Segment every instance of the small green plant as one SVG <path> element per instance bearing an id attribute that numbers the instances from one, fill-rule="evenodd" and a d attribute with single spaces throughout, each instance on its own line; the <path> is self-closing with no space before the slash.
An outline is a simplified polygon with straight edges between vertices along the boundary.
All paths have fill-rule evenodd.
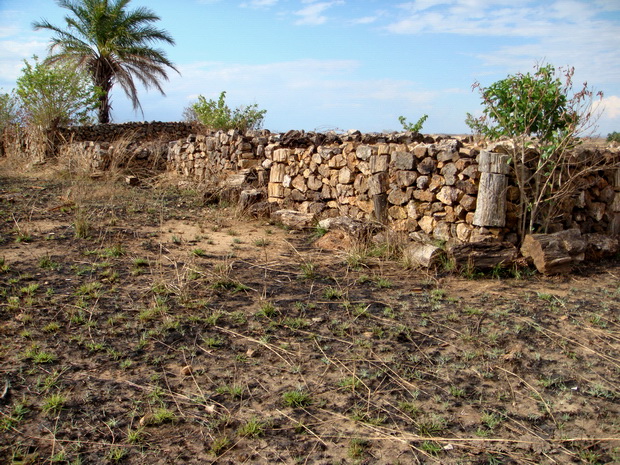
<path id="1" fill-rule="evenodd" d="M 437 455 L 443 450 L 442 446 L 438 443 L 433 441 L 425 441 L 420 445 L 420 449 L 432 455 Z"/>
<path id="2" fill-rule="evenodd" d="M 45 398 L 41 407 L 43 412 L 47 415 L 51 415 L 59 413 L 62 409 L 66 401 L 66 398 L 60 394 L 56 393 Z"/>
<path id="3" fill-rule="evenodd" d="M 52 260 L 50 256 L 46 255 L 42 257 L 39 260 L 38 264 L 40 268 L 44 269 L 55 270 L 59 269 L 60 265 Z"/>
<path id="4" fill-rule="evenodd" d="M 334 300 L 339 299 L 343 297 L 343 292 L 339 289 L 330 286 L 324 289 L 323 294 L 324 297 L 329 300 Z"/>
<path id="5" fill-rule="evenodd" d="M 88 238 L 92 228 L 91 224 L 87 215 L 82 208 L 77 208 L 75 212 L 75 217 L 73 225 L 74 227 L 74 237 L 77 239 L 84 239 Z"/>
<path id="6" fill-rule="evenodd" d="M 231 445 L 231 440 L 226 436 L 219 436 L 213 440 L 211 445 L 210 452 L 216 456 L 219 456 L 229 449 Z"/>
<path id="7" fill-rule="evenodd" d="M 420 414 L 420 408 L 416 403 L 409 401 L 401 401 L 398 405 L 399 409 L 406 413 L 408 415 L 412 417 L 415 417 Z"/>
<path id="8" fill-rule="evenodd" d="M 215 389 L 218 394 L 227 395 L 234 399 L 239 399 L 243 396 L 245 389 L 242 385 L 234 384 L 226 384 Z"/>
<path id="9" fill-rule="evenodd" d="M 369 445 L 368 441 L 363 439 L 357 438 L 353 438 L 349 441 L 348 452 L 348 456 L 353 459 L 358 459 L 364 456 L 365 452 Z"/>
<path id="10" fill-rule="evenodd" d="M 160 407 L 154 411 L 152 415 L 151 420 L 149 424 L 155 425 L 159 425 L 164 423 L 168 423 L 176 421 L 176 415 L 170 410 L 165 407 Z"/>
<path id="11" fill-rule="evenodd" d="M 490 430 L 493 430 L 496 426 L 500 424 L 503 420 L 501 416 L 494 413 L 485 412 L 481 417 L 481 420 L 486 427 Z"/>
<path id="12" fill-rule="evenodd" d="M 210 348 L 217 348 L 223 346 L 225 342 L 221 337 L 217 336 L 208 336 L 204 338 L 203 337 L 203 341 L 206 346 Z"/>
<path id="13" fill-rule="evenodd" d="M 349 376 L 340 380 L 338 384 L 341 387 L 345 389 L 351 390 L 355 390 L 361 387 L 362 383 L 360 379 L 358 377 L 354 376 Z"/>
<path id="14" fill-rule="evenodd" d="M 270 245 L 271 243 L 271 241 L 265 238 L 260 238 L 254 241 L 254 245 L 257 247 L 266 247 Z"/>
<path id="15" fill-rule="evenodd" d="M 423 116 L 419 118 L 415 124 L 407 122 L 406 117 L 400 115 L 398 119 L 401 124 L 403 128 L 403 130 L 411 132 L 418 133 L 421 131 L 424 124 L 428 118 L 428 115 L 424 114 Z"/>
<path id="16" fill-rule="evenodd" d="M 53 353 L 47 352 L 40 350 L 39 346 L 33 345 L 30 349 L 25 352 L 24 357 L 26 359 L 31 359 L 33 363 L 38 364 L 44 364 L 51 363 L 57 360 L 57 356 Z"/>
<path id="17" fill-rule="evenodd" d="M 199 248 L 197 248 L 192 251 L 192 254 L 198 257 L 203 257 L 207 254 L 206 253 L 203 249 Z"/>
<path id="18" fill-rule="evenodd" d="M 81 296 L 86 299 L 98 299 L 102 294 L 102 290 L 103 286 L 102 283 L 95 281 L 86 283 L 78 287 L 75 292 L 76 295 Z"/>
<path id="19" fill-rule="evenodd" d="M 436 436 L 443 432 L 447 424 L 446 420 L 442 417 L 435 414 L 429 416 L 425 416 L 419 419 L 416 423 L 417 432 L 422 436 Z"/>
<path id="20" fill-rule="evenodd" d="M 449 390 L 450 394 L 454 397 L 460 398 L 465 396 L 465 390 L 461 388 L 451 385 L 449 388 Z"/>
<path id="21" fill-rule="evenodd" d="M 278 310 L 276 308 L 273 303 L 266 301 L 261 304 L 261 305 L 257 313 L 256 314 L 257 316 L 266 318 L 270 319 L 274 317 L 278 314 Z"/>
<path id="22" fill-rule="evenodd" d="M 127 434 L 127 442 L 131 444 L 137 444 L 142 443 L 146 436 L 146 433 L 143 427 L 140 427 L 135 429 L 129 428 L 128 427 Z"/>
<path id="23" fill-rule="evenodd" d="M 50 322 L 42 328 L 44 332 L 52 333 L 56 332 L 60 329 L 60 325 L 56 322 Z"/>
<path id="24" fill-rule="evenodd" d="M 112 462 L 119 462 L 123 460 L 127 455 L 127 451 L 125 448 L 119 447 L 112 447 L 108 453 L 107 456 L 108 460 Z"/>
<path id="25" fill-rule="evenodd" d="M 312 399 L 309 393 L 301 389 L 295 389 L 297 390 L 287 391 L 283 393 L 282 398 L 284 405 L 292 408 L 305 407 L 309 406 L 312 402 Z"/>
<path id="26" fill-rule="evenodd" d="M 125 255 L 127 253 L 126 252 L 123 246 L 119 244 L 117 244 L 110 247 L 104 249 L 102 253 L 102 256 L 106 257 L 117 258 Z"/>
<path id="27" fill-rule="evenodd" d="M 36 283 L 32 283 L 28 285 L 21 288 L 20 289 L 20 293 L 29 296 L 33 296 L 36 291 L 38 290 L 39 286 L 40 285 Z"/>
<path id="28" fill-rule="evenodd" d="M 266 427 L 266 423 L 261 421 L 254 417 L 253 417 L 240 427 L 237 432 L 241 436 L 245 437 L 256 438 L 262 436 Z"/>
<path id="29" fill-rule="evenodd" d="M 302 278 L 307 280 L 311 280 L 316 279 L 317 275 L 316 268 L 315 264 L 311 262 L 305 262 L 300 265 L 300 269 L 302 274 Z"/>
<path id="30" fill-rule="evenodd" d="M 305 327 L 308 326 L 308 322 L 304 319 L 299 317 L 288 317 L 283 320 L 283 325 L 293 329 L 300 329 Z"/>
<path id="31" fill-rule="evenodd" d="M 5 262 L 5 258 L 1 256 L 0 261 L 0 273 L 5 273 L 9 271 L 10 270 L 10 266 Z"/>
<path id="32" fill-rule="evenodd" d="M 139 257 L 139 258 L 134 259 L 133 264 L 134 267 L 138 268 L 147 267 L 149 266 L 149 262 L 148 259 Z"/>
<path id="33" fill-rule="evenodd" d="M 16 426 L 23 418 L 25 414 L 29 411 L 25 402 L 17 402 L 13 407 L 11 411 L 8 415 L 0 417 L 0 432 L 10 430 Z"/>

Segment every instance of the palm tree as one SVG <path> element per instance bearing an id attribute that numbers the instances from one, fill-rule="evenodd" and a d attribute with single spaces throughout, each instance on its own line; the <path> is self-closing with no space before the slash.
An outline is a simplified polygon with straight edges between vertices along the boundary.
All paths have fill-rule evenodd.
<path id="1" fill-rule="evenodd" d="M 48 64 L 61 63 L 70 63 L 78 68 L 86 70 L 91 76 L 95 85 L 100 88 L 98 116 L 99 123 L 109 123 L 111 107 L 110 100 L 110 92 L 114 84 L 118 82 L 133 105 L 134 110 L 142 110 L 137 94 L 135 78 L 147 88 L 154 87 L 165 95 L 160 83 L 161 78 L 168 80 L 166 66 L 178 72 L 166 56 L 164 51 L 151 47 L 153 43 L 159 41 L 174 45 L 174 39 L 164 30 L 155 28 L 152 23 L 161 19 L 150 10 L 142 7 L 131 11 L 125 9 L 131 0 L 55 0 L 59 6 L 70 11 L 72 15 L 65 16 L 66 27 L 64 29 L 53 25 L 45 20 L 33 23 L 34 30 L 46 29 L 55 33 L 50 42 L 50 54 L 46 60 Z"/>

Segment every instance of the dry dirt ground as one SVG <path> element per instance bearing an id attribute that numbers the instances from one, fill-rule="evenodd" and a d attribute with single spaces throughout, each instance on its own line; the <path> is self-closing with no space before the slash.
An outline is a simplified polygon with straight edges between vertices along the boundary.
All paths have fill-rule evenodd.
<path id="1" fill-rule="evenodd" d="M 470 276 L 439 270 L 432 272 L 406 269 L 392 246 L 360 246 L 344 252 L 322 252 L 311 246 L 316 231 L 292 232 L 270 223 L 249 218 L 224 205 L 207 205 L 201 192 L 161 182 L 133 187 L 102 178 L 94 180 L 44 168 L 23 175 L 5 161 L 0 174 L 0 463 L 248 464 L 519 464 L 620 463 L 620 264 L 618 259 L 582 267 L 569 277 L 545 278 L 525 268 L 499 276 Z"/>

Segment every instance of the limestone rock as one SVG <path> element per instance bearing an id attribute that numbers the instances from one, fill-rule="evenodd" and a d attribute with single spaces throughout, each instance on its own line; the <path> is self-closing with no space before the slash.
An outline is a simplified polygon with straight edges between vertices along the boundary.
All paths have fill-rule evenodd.
<path id="1" fill-rule="evenodd" d="M 313 227 L 316 220 L 316 215 L 312 213 L 303 213 L 293 210 L 288 210 L 277 210 L 271 215 L 272 219 L 292 229 L 297 230 L 309 229 L 309 228 Z"/>

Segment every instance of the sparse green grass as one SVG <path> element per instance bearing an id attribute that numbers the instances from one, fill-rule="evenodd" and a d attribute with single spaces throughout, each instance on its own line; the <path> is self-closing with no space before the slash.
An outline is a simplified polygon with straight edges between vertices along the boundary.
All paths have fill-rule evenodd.
<path id="1" fill-rule="evenodd" d="M 160 407 L 153 411 L 151 419 L 148 423 L 152 425 L 159 425 L 165 423 L 170 423 L 176 421 L 177 418 L 174 412 L 165 407 Z"/>
<path id="2" fill-rule="evenodd" d="M 314 263 L 310 262 L 303 262 L 300 266 L 301 276 L 303 279 L 310 280 L 316 279 L 317 277 L 316 267 Z"/>
<path id="3" fill-rule="evenodd" d="M 59 269 L 60 268 L 60 264 L 52 260 L 50 256 L 46 255 L 42 257 L 39 260 L 38 264 L 40 268 L 55 271 Z"/>
<path id="4" fill-rule="evenodd" d="M 275 306 L 272 302 L 266 301 L 260 305 L 260 307 L 258 311 L 257 310 L 256 316 L 270 319 L 274 317 L 278 314 L 278 312 Z"/>
<path id="5" fill-rule="evenodd" d="M 123 460 L 127 455 L 128 454 L 126 449 L 121 447 L 112 447 L 109 451 L 107 455 L 108 460 L 112 462 L 119 462 Z"/>
<path id="6" fill-rule="evenodd" d="M 62 395 L 58 393 L 55 393 L 43 399 L 43 403 L 41 407 L 42 410 L 45 415 L 53 415 L 59 413 L 62 409 L 67 399 Z"/>
<path id="7" fill-rule="evenodd" d="M 266 247 L 270 245 L 271 245 L 271 241 L 265 238 L 259 238 L 254 241 L 254 245 L 257 247 Z"/>
<path id="8" fill-rule="evenodd" d="M 202 257 L 206 256 L 206 252 L 205 250 L 200 248 L 195 248 L 197 249 L 192 250 L 192 254 L 198 257 Z"/>
<path id="9" fill-rule="evenodd" d="M 255 417 L 253 417 L 237 429 L 237 432 L 240 436 L 252 438 L 256 438 L 261 436 L 264 434 L 267 423 L 259 420 Z"/>
<path id="10" fill-rule="evenodd" d="M 23 358 L 32 360 L 33 363 L 38 364 L 44 364 L 56 362 L 57 358 L 55 354 L 41 350 L 38 345 L 34 345 L 24 353 Z"/>
<path id="11" fill-rule="evenodd" d="M 229 449 L 232 444 L 230 439 L 226 436 L 220 436 L 215 438 L 211 444 L 210 451 L 213 455 L 218 456 L 222 455 L 225 451 Z"/>
<path id="12" fill-rule="evenodd" d="M 282 394 L 282 398 L 284 405 L 290 407 L 294 408 L 305 407 L 309 406 L 312 402 L 312 398 L 310 394 L 306 391 L 299 389 L 287 391 Z"/>
<path id="13" fill-rule="evenodd" d="M 238 399 L 242 398 L 245 390 L 244 386 L 236 384 L 226 384 L 215 389 L 218 394 L 228 395 L 233 399 Z"/>
<path id="14" fill-rule="evenodd" d="M 344 294 L 343 294 L 342 290 L 330 286 L 324 289 L 323 294 L 324 298 L 331 300 L 341 299 L 342 298 Z"/>

